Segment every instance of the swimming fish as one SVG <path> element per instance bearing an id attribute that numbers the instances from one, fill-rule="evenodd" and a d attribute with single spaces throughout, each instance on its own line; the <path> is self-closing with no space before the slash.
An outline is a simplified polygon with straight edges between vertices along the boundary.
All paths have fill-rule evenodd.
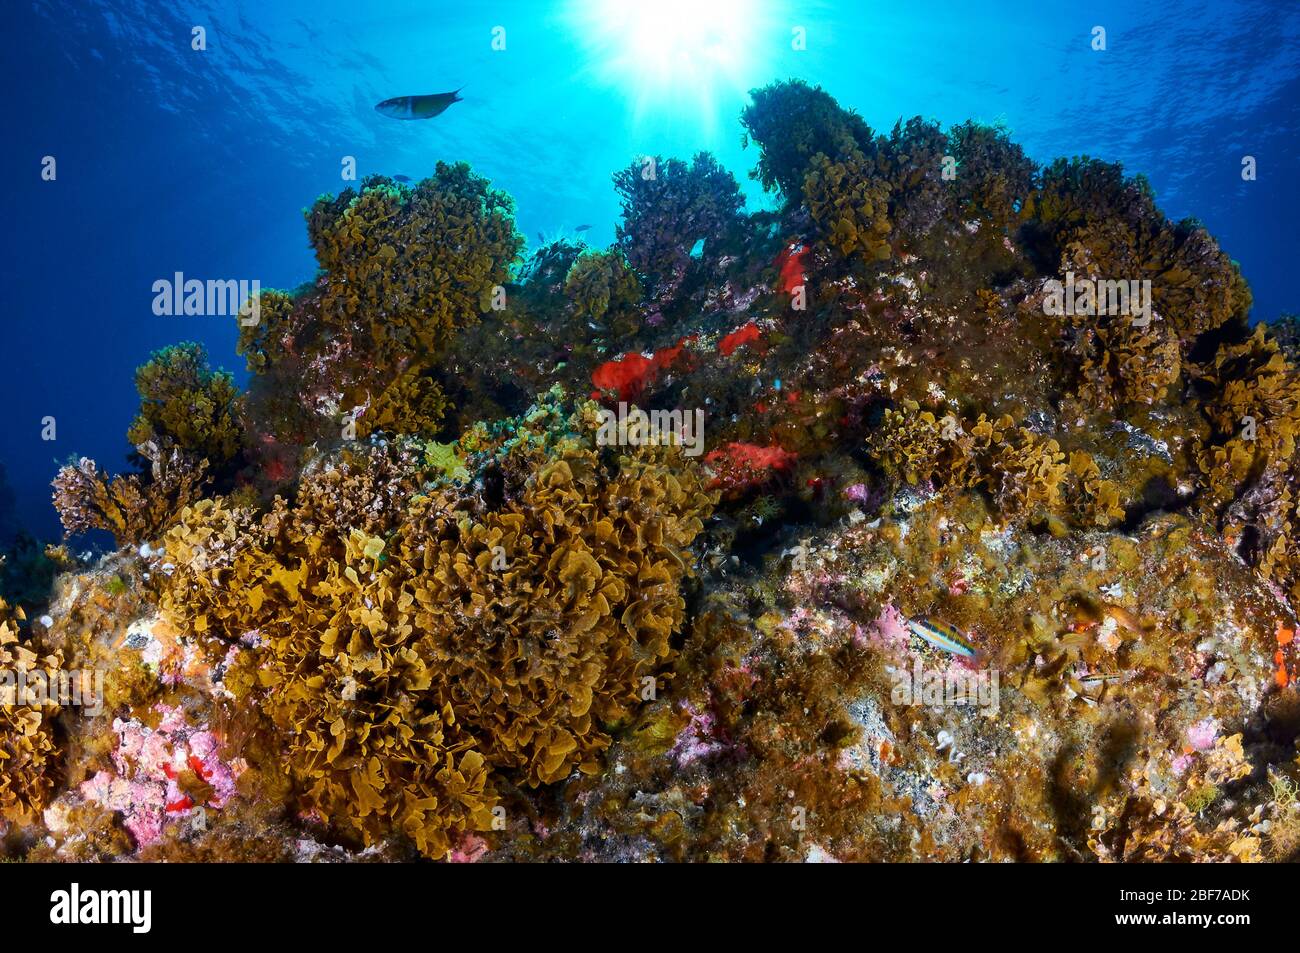
<path id="1" fill-rule="evenodd" d="M 577 233 L 583 232 L 588 230 L 592 228 L 592 225 L 588 224 L 583 224 L 578 226 L 573 230 Z"/>
<path id="2" fill-rule="evenodd" d="M 912 633 L 930 644 L 951 654 L 967 658 L 974 658 L 976 654 L 975 648 L 960 632 L 950 625 L 939 620 L 923 618 L 921 619 L 908 619 L 908 625 Z"/>
<path id="3" fill-rule="evenodd" d="M 1096 673 L 1079 676 L 1079 681 L 1086 685 L 1098 684 L 1122 679 L 1125 673 Z"/>
<path id="4" fill-rule="evenodd" d="M 1103 606 L 1104 614 L 1113 619 L 1120 626 L 1134 632 L 1143 633 L 1145 630 L 1138 617 L 1128 610 L 1115 604 L 1107 603 Z"/>
<path id="5" fill-rule="evenodd" d="M 396 97 L 381 102 L 375 106 L 376 111 L 389 117 L 401 120 L 430 119 L 444 112 L 451 104 L 462 101 L 458 89 L 452 92 L 426 95 Z"/>
<path id="6" fill-rule="evenodd" d="M 410 177 L 402 174 L 397 174 L 392 177 L 394 181 L 401 183 L 408 183 L 411 181 Z"/>

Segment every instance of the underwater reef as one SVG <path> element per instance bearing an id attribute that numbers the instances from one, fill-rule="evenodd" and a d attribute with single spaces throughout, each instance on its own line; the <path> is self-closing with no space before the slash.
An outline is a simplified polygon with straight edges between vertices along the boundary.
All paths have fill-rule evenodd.
<path id="1" fill-rule="evenodd" d="M 243 393 L 194 343 L 164 348 L 136 372 L 135 471 L 110 475 L 88 458 L 69 461 L 54 480 L 54 501 L 69 535 L 106 531 L 119 548 L 97 557 L 15 540 L 0 564 L 0 666 L 86 687 L 76 704 L 21 684 L 0 687 L 0 839 L 4 857 L 46 861 L 1261 861 L 1300 855 L 1300 712 L 1295 634 L 1300 591 L 1300 338 L 1294 316 L 1251 326 L 1251 294 L 1237 266 L 1198 221 L 1168 221 L 1147 181 L 1099 158 L 1073 157 L 1038 167 L 1002 128 L 969 122 L 946 129 L 919 117 L 877 131 L 823 89 L 792 80 L 755 90 L 740 122 L 775 211 L 748 211 L 737 181 L 710 156 L 643 156 L 612 176 L 623 214 L 608 249 L 561 237 L 525 254 L 511 199 L 464 164 L 442 164 L 418 183 L 380 176 L 315 202 L 304 215 L 319 272 L 297 289 L 262 292 L 238 333 L 252 381 Z"/>

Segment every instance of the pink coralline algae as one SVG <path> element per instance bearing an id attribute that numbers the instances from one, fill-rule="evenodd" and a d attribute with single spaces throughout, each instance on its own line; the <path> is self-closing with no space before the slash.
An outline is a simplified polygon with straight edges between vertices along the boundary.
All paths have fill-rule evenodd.
<path id="1" fill-rule="evenodd" d="M 856 483 L 847 487 L 844 492 L 845 497 L 856 502 L 866 502 L 868 499 L 868 491 L 866 485 L 862 483 Z"/>
<path id="2" fill-rule="evenodd" d="M 196 806 L 221 809 L 234 794 L 239 768 L 221 761 L 218 742 L 211 731 L 187 725 L 181 708 L 159 705 L 154 709 L 163 716 L 157 729 L 150 729 L 139 721 L 116 719 L 113 726 L 120 739 L 112 757 L 114 771 L 100 771 L 79 787 L 83 796 L 123 815 L 123 824 L 133 837 L 138 848 L 150 845 L 162 836 L 167 821 L 189 813 Z M 179 781 L 187 771 L 212 788 L 212 793 L 205 805 L 195 805 L 191 797 L 180 788 Z"/>
<path id="3" fill-rule="evenodd" d="M 891 604 L 886 604 L 876 621 L 868 641 L 891 653 L 904 654 L 909 650 L 910 638 L 907 620 L 899 610 Z"/>
<path id="4" fill-rule="evenodd" d="M 1189 744 L 1199 753 L 1213 749 L 1218 731 L 1218 722 L 1212 718 L 1207 718 L 1188 729 L 1187 735 Z"/>
<path id="5" fill-rule="evenodd" d="M 453 863 L 474 863 L 481 859 L 488 851 L 489 847 L 487 841 L 475 834 L 467 834 L 456 848 L 452 850 L 448 860 Z"/>
<path id="6" fill-rule="evenodd" d="M 686 710 L 690 715 L 690 722 L 679 734 L 671 751 L 670 755 L 681 768 L 718 754 L 726 749 L 724 744 L 711 738 L 716 726 L 714 716 L 708 712 L 697 712 L 693 706 L 688 705 Z"/>

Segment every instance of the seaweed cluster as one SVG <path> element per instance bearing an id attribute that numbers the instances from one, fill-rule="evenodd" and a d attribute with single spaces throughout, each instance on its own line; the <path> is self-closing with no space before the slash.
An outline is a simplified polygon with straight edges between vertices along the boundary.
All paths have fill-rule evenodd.
<path id="1" fill-rule="evenodd" d="M 108 479 L 91 459 L 85 458 L 61 468 L 54 481 L 54 502 L 66 531 L 71 534 L 103 529 L 112 535 L 119 545 L 137 545 L 158 538 L 186 505 L 198 499 L 205 481 L 206 459 L 196 464 L 174 449 L 169 457 L 157 459 L 151 475 L 129 474 Z"/>
<path id="2" fill-rule="evenodd" d="M 297 451 L 319 440 L 337 442 L 341 434 L 437 432 L 447 406 L 439 361 L 455 333 L 476 323 L 499 300 L 523 241 L 513 225 L 513 201 L 463 164 L 439 164 L 432 176 L 409 188 L 380 175 L 367 178 L 359 189 L 320 198 L 306 213 L 309 237 L 321 269 L 314 284 L 295 293 L 267 292 L 260 297 L 257 323 L 241 323 L 239 349 L 254 376 L 248 413 L 256 447 L 273 481 L 281 483 L 298 466 Z"/>
<path id="3" fill-rule="evenodd" d="M 244 446 L 243 399 L 228 372 L 210 370 L 205 349 L 199 344 L 183 343 L 162 349 L 136 370 L 135 383 L 141 401 L 139 410 L 127 433 L 139 472 L 109 478 L 94 461 L 83 457 L 61 467 L 54 481 L 53 502 L 69 535 L 98 530 L 109 532 L 119 545 L 137 545 L 160 536 L 183 507 L 198 498 L 214 476 L 224 485 L 241 463 Z"/>
<path id="4" fill-rule="evenodd" d="M 981 490 L 1003 517 L 1041 518 L 1050 514 L 1075 516 L 1079 526 L 1110 525 L 1125 516 L 1115 484 L 1102 478 L 1099 467 L 1088 453 L 1076 450 L 1067 459 L 1055 439 L 1044 439 L 1024 427 L 1015 427 L 1012 417 L 1005 415 L 993 422 L 982 413 L 977 421 L 960 421 L 950 415 L 938 420 L 931 411 L 921 411 L 915 402 L 905 401 L 901 409 L 885 411 L 881 438 L 882 462 L 912 485 L 924 479 L 962 490 Z"/>
<path id="5" fill-rule="evenodd" d="M 237 697 L 253 701 L 285 737 L 284 766 L 301 785 L 305 804 L 373 841 L 390 829 L 408 833 L 424 854 L 444 857 L 455 837 L 491 828 L 494 772 L 532 786 L 558 781 L 574 768 L 597 773 L 609 726 L 625 718 L 642 684 L 670 655 L 669 638 L 681 624 L 685 607 L 678 590 L 687 567 L 682 557 L 712 505 L 697 476 L 662 452 L 631 454 L 612 466 L 600 462 L 579 429 L 550 452 L 522 439 L 490 464 L 502 474 L 504 501 L 484 513 L 455 485 L 437 481 L 412 497 L 419 471 L 408 456 L 380 451 L 348 452 L 333 465 L 305 474 L 294 506 L 281 501 L 261 518 L 210 499 L 186 510 L 164 542 L 177 567 L 162 598 L 164 613 L 177 627 L 217 640 L 219 652 L 254 641 L 226 678 Z"/>
<path id="6" fill-rule="evenodd" d="M 205 348 L 198 344 L 186 343 L 162 349 L 136 371 L 135 384 L 141 399 L 140 411 L 126 434 L 128 439 L 136 448 L 149 448 L 152 458 L 179 452 L 205 462 L 215 470 L 224 468 L 242 449 L 241 399 L 230 373 L 209 370 Z"/>
<path id="7" fill-rule="evenodd" d="M 676 158 L 646 157 L 614 175 L 614 183 L 622 205 L 622 220 L 617 228 L 617 244 L 644 282 L 652 299 L 665 300 L 673 297 L 687 278 L 694 258 L 700 271 L 715 267 L 733 233 L 741 227 L 740 211 L 744 202 L 735 179 L 708 153 L 698 153 L 689 164 Z"/>
<path id="8" fill-rule="evenodd" d="M 574 321 L 607 328 L 606 334 L 610 340 L 620 340 L 636 332 L 640 318 L 637 307 L 642 297 L 642 289 L 635 273 L 618 252 L 587 251 L 579 255 L 570 267 L 564 282 L 564 293 L 569 302 Z"/>
<path id="9" fill-rule="evenodd" d="M 54 731 L 54 714 L 58 706 L 41 691 L 37 696 L 17 678 L 19 673 L 57 673 L 63 666 L 60 653 L 43 654 L 39 643 L 32 645 L 20 637 L 21 609 L 16 617 L 4 601 L 0 599 L 0 669 L 9 675 L 0 687 L 0 820 L 21 821 L 44 808 L 54 789 L 58 747 Z"/>

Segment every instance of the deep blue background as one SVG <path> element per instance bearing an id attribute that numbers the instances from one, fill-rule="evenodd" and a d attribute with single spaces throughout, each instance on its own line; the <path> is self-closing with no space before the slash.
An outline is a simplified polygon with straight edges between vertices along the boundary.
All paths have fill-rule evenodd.
<path id="1" fill-rule="evenodd" d="M 156 348 L 185 338 L 205 342 L 214 362 L 243 374 L 230 318 L 155 318 L 151 284 L 180 270 L 190 277 L 260 279 L 264 287 L 293 287 L 314 275 L 300 211 L 320 193 L 340 190 L 341 156 L 356 155 L 360 171 L 426 175 L 438 159 L 465 159 L 516 197 L 520 228 L 529 239 L 590 222 L 593 244 L 612 241 L 617 204 L 609 176 L 639 153 L 682 155 L 708 147 L 742 180 L 755 158 L 741 149 L 737 117 L 749 88 L 793 75 L 821 84 L 879 130 L 916 113 L 950 124 L 968 118 L 1003 121 L 1037 161 L 1086 152 L 1148 174 L 1167 215 L 1200 217 L 1242 267 L 1254 291 L 1256 320 L 1300 309 L 1294 283 L 1300 214 L 1300 5 L 1293 2 L 1080 3 L 1076 2 L 842 3 L 754 0 L 729 72 L 709 87 L 694 81 L 656 89 L 622 50 L 617 28 L 590 13 L 600 0 L 454 3 L 369 0 L 174 2 L 10 0 L 0 41 L 0 63 L 8 103 L 3 148 L 0 449 L 27 525 L 41 534 L 58 532 L 47 485 L 58 463 L 74 454 L 92 456 L 113 472 L 125 466 L 125 431 L 137 405 L 130 374 Z M 391 95 L 448 90 L 464 84 L 466 100 L 431 122 L 399 123 L 375 114 L 372 104 Z M 1242 155 L 1258 157 L 1259 181 L 1240 180 Z M 44 155 L 58 158 L 57 182 L 40 181 Z M 57 418 L 58 441 L 40 440 L 42 416 Z M 208 51 L 191 51 L 191 27 L 208 30 Z M 1090 49 L 1092 26 L 1107 28 L 1108 50 Z M 491 51 L 491 30 L 507 27 L 507 51 Z M 807 51 L 790 49 L 795 24 L 807 29 Z M 750 183 L 751 206 L 763 201 Z"/>

